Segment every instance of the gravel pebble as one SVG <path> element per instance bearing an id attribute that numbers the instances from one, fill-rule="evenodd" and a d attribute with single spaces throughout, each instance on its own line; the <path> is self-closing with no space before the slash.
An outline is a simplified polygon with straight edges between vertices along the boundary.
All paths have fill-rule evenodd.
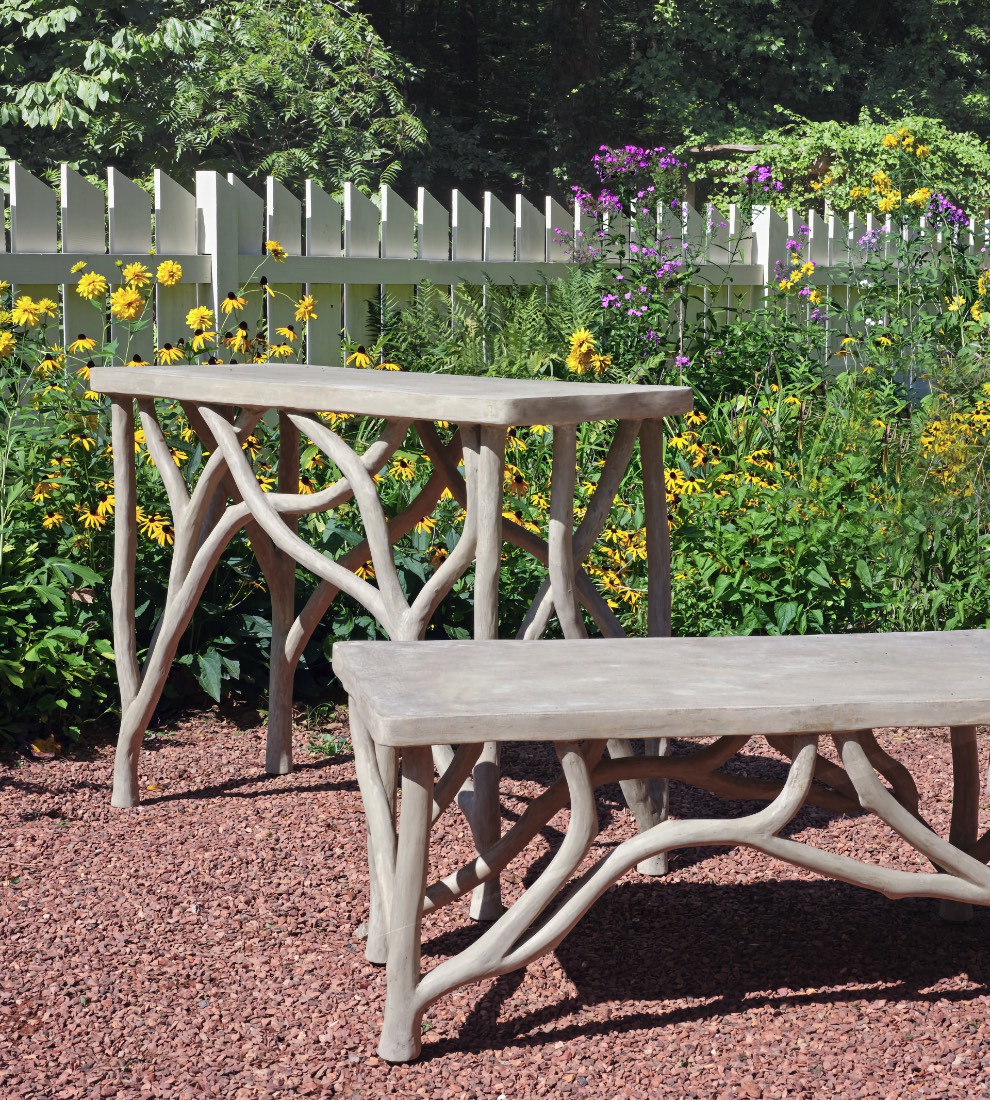
<path id="1" fill-rule="evenodd" d="M 375 1057 L 385 989 L 384 972 L 366 963 L 358 931 L 368 912 L 364 820 L 351 757 L 314 758 L 299 731 L 295 773 L 274 779 L 263 776 L 264 731 L 206 713 L 148 741 L 141 762 L 144 804 L 134 812 L 109 807 L 112 746 L 99 745 L 86 754 L 0 768 L 0 1098 L 144 1098 L 422 1097 L 446 1100 L 514 1100 L 531 1097 L 643 1098 L 990 1097 L 990 911 L 981 908 L 969 925 L 943 924 L 934 901 L 899 901 L 815 876 L 743 849 L 680 849 L 663 882 L 630 874 L 606 893 L 557 951 L 522 970 L 457 991 L 429 1010 L 421 1061 L 392 1067 Z M 878 821 L 807 809 L 787 829 L 788 834 L 841 853 L 864 853 L 890 866 L 923 870 L 925 865 Z M 945 834 L 952 796 L 947 730 L 879 730 L 880 742 L 910 767 L 922 789 L 925 816 Z M 557 770 L 548 746 L 506 747 L 503 808 L 509 821 Z M 425 965 L 467 945 L 478 932 L 460 904 L 426 918 Z M 597 858 L 634 829 L 616 788 L 603 788 L 599 801 L 603 832 L 591 856 Z M 674 816 L 735 816 L 753 809 L 675 785 L 671 797 Z M 567 823 L 563 813 L 546 827 L 530 855 L 505 876 L 506 898 L 519 895 L 531 864 L 543 865 Z M 469 854 L 464 822 L 449 815 L 438 827 L 438 848 L 447 859 Z M 783 766 L 774 752 L 752 742 L 738 766 L 755 775 L 780 776 Z M 990 742 L 981 729 L 982 760 Z"/>

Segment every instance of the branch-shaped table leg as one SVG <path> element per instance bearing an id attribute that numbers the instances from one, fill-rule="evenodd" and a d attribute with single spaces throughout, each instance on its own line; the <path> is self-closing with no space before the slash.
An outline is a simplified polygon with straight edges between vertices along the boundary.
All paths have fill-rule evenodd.
<path id="1" fill-rule="evenodd" d="M 136 549 L 136 519 L 134 491 L 134 436 L 132 403 L 123 401 L 113 404 L 114 484 L 123 488 L 115 519 L 114 638 L 121 692 L 121 723 L 116 750 L 111 804 L 116 807 L 130 807 L 139 803 L 138 765 L 145 730 L 160 697 L 180 639 L 187 626 L 208 579 L 230 539 L 251 518 L 248 508 L 240 504 L 229 508 L 209 531 L 200 530 L 202 518 L 224 473 L 222 457 L 212 454 L 192 494 L 188 493 L 164 441 L 150 405 L 141 410 L 149 447 L 166 484 L 172 508 L 175 531 L 175 553 L 163 610 L 142 669 L 137 664 L 134 616 L 134 568 Z M 225 425 L 236 440 L 238 431 L 250 430 L 257 418 L 250 412 L 243 414 L 237 426 Z"/>
<path id="2" fill-rule="evenodd" d="M 477 540 L 474 595 L 474 638 L 493 639 L 498 637 L 498 595 L 501 555 L 501 525 L 506 433 L 506 428 L 484 426 L 466 429 L 465 448 L 465 470 L 467 481 L 467 513 L 473 512 Z M 500 794 L 500 746 L 493 742 L 484 746 L 473 768 L 469 821 L 477 851 L 483 850 L 497 841 L 501 831 Z M 503 911 L 499 879 L 496 875 L 476 888 L 471 900 L 470 915 L 474 920 L 494 921 Z"/>

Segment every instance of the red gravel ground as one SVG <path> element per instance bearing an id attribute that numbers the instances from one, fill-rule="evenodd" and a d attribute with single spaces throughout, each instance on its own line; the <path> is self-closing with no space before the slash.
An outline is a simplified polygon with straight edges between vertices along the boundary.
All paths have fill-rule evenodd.
<path id="1" fill-rule="evenodd" d="M 980 910 L 968 926 L 941 923 L 935 901 L 900 901 L 816 878 L 744 850 L 680 850 L 663 882 L 630 875 L 605 895 L 558 950 L 525 970 L 459 991 L 434 1006 L 427 1019 L 423 1058 L 415 1065 L 389 1066 L 375 1058 L 385 974 L 365 962 L 357 931 L 366 914 L 365 828 L 351 757 L 315 758 L 300 732 L 296 773 L 273 780 L 262 776 L 263 731 L 209 714 L 148 742 L 142 764 L 145 804 L 134 812 L 108 806 L 112 750 L 0 768 L 0 1097 L 65 1098 L 383 1096 L 509 1100 L 532 1097 L 990 1097 L 990 911 Z M 945 731 L 892 730 L 882 739 L 918 776 L 930 820 L 945 829 L 951 794 Z M 835 851 L 865 850 L 879 861 L 919 869 L 882 826 L 807 809 L 789 830 Z M 545 748 L 508 748 L 503 804 L 510 819 L 556 768 Z M 462 946 L 476 933 L 460 905 L 427 919 L 426 961 Z M 615 789 L 603 790 L 599 855 L 632 827 Z M 739 814 L 750 809 L 678 787 L 673 794 L 674 814 Z M 780 761 L 753 748 L 739 765 L 759 774 L 782 774 Z M 539 857 L 558 841 L 563 814 L 543 833 Z M 446 853 L 465 844 L 456 822 L 443 830 Z M 507 895 L 520 889 L 522 867 L 508 877 Z"/>

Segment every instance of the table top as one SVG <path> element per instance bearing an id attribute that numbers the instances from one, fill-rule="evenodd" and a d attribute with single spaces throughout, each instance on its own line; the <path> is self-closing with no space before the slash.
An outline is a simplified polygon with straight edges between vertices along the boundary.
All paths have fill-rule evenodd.
<path id="1" fill-rule="evenodd" d="M 496 740 L 560 740 L 641 736 L 704 737 L 728 734 L 772 735 L 896 726 L 967 725 L 990 722 L 990 630 L 890 634 L 764 637 L 732 637 L 511 641 L 345 642 L 333 646 L 333 669 L 347 690 L 359 699 L 374 739 L 391 746 Z"/>
<path id="2" fill-rule="evenodd" d="M 389 418 L 401 417 L 492 425 L 565 424 L 599 420 L 646 419 L 687 413 L 692 407 L 692 391 L 687 387 L 632 385 L 401 372 L 291 364 L 229 365 L 98 367 L 91 371 L 90 388 L 112 395 L 130 397 L 156 397 L 203 404 L 303 411 L 330 411 Z"/>

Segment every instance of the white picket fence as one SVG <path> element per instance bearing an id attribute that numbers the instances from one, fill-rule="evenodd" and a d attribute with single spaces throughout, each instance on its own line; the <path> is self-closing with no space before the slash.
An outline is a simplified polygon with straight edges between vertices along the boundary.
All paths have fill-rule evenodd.
<path id="1" fill-rule="evenodd" d="M 137 260 L 153 267 L 167 258 L 181 263 L 184 279 L 176 287 L 155 287 L 155 328 L 138 333 L 130 348 L 151 360 L 155 345 L 186 335 L 185 314 L 196 304 L 212 306 L 258 274 L 266 239 L 278 240 L 289 255 L 282 264 L 267 262 L 261 270 L 281 294 L 267 302 L 269 330 L 293 322 L 293 301 L 305 293 L 317 298 L 317 316 L 305 324 L 306 360 L 314 364 L 340 364 L 342 329 L 353 342 L 365 340 L 369 304 L 385 293 L 400 302 L 411 299 L 417 284 L 535 285 L 571 272 L 569 240 L 594 228 L 580 212 L 547 196 L 540 208 L 519 194 L 509 207 L 487 191 L 480 210 L 455 189 L 448 207 L 420 187 L 415 209 L 386 186 L 374 200 L 347 184 L 339 202 L 308 180 L 302 200 L 270 176 L 264 199 L 235 176 L 199 170 L 192 194 L 161 171 L 155 171 L 153 198 L 116 169 L 109 168 L 107 194 L 63 164 L 57 192 L 15 162 L 9 165 L 9 239 L 0 240 L 0 277 L 13 284 L 16 292 L 62 299 L 66 343 L 100 326 L 92 307 L 74 291 L 78 276 L 70 271 L 80 260 L 115 284 L 121 283 L 121 266 Z M 657 218 L 672 253 L 684 242 L 701 261 L 696 274 L 698 310 L 718 285 L 720 300 L 742 308 L 753 305 L 774 281 L 777 262 L 787 263 L 786 240 L 801 239 L 803 257 L 816 262 L 815 284 L 832 283 L 865 232 L 881 227 L 881 222 L 789 211 L 785 218 L 763 207 L 749 226 L 736 209 L 696 211 L 686 204 L 676 215 L 665 207 Z M 990 237 L 983 225 L 969 227 L 967 246 L 979 251 Z"/>

